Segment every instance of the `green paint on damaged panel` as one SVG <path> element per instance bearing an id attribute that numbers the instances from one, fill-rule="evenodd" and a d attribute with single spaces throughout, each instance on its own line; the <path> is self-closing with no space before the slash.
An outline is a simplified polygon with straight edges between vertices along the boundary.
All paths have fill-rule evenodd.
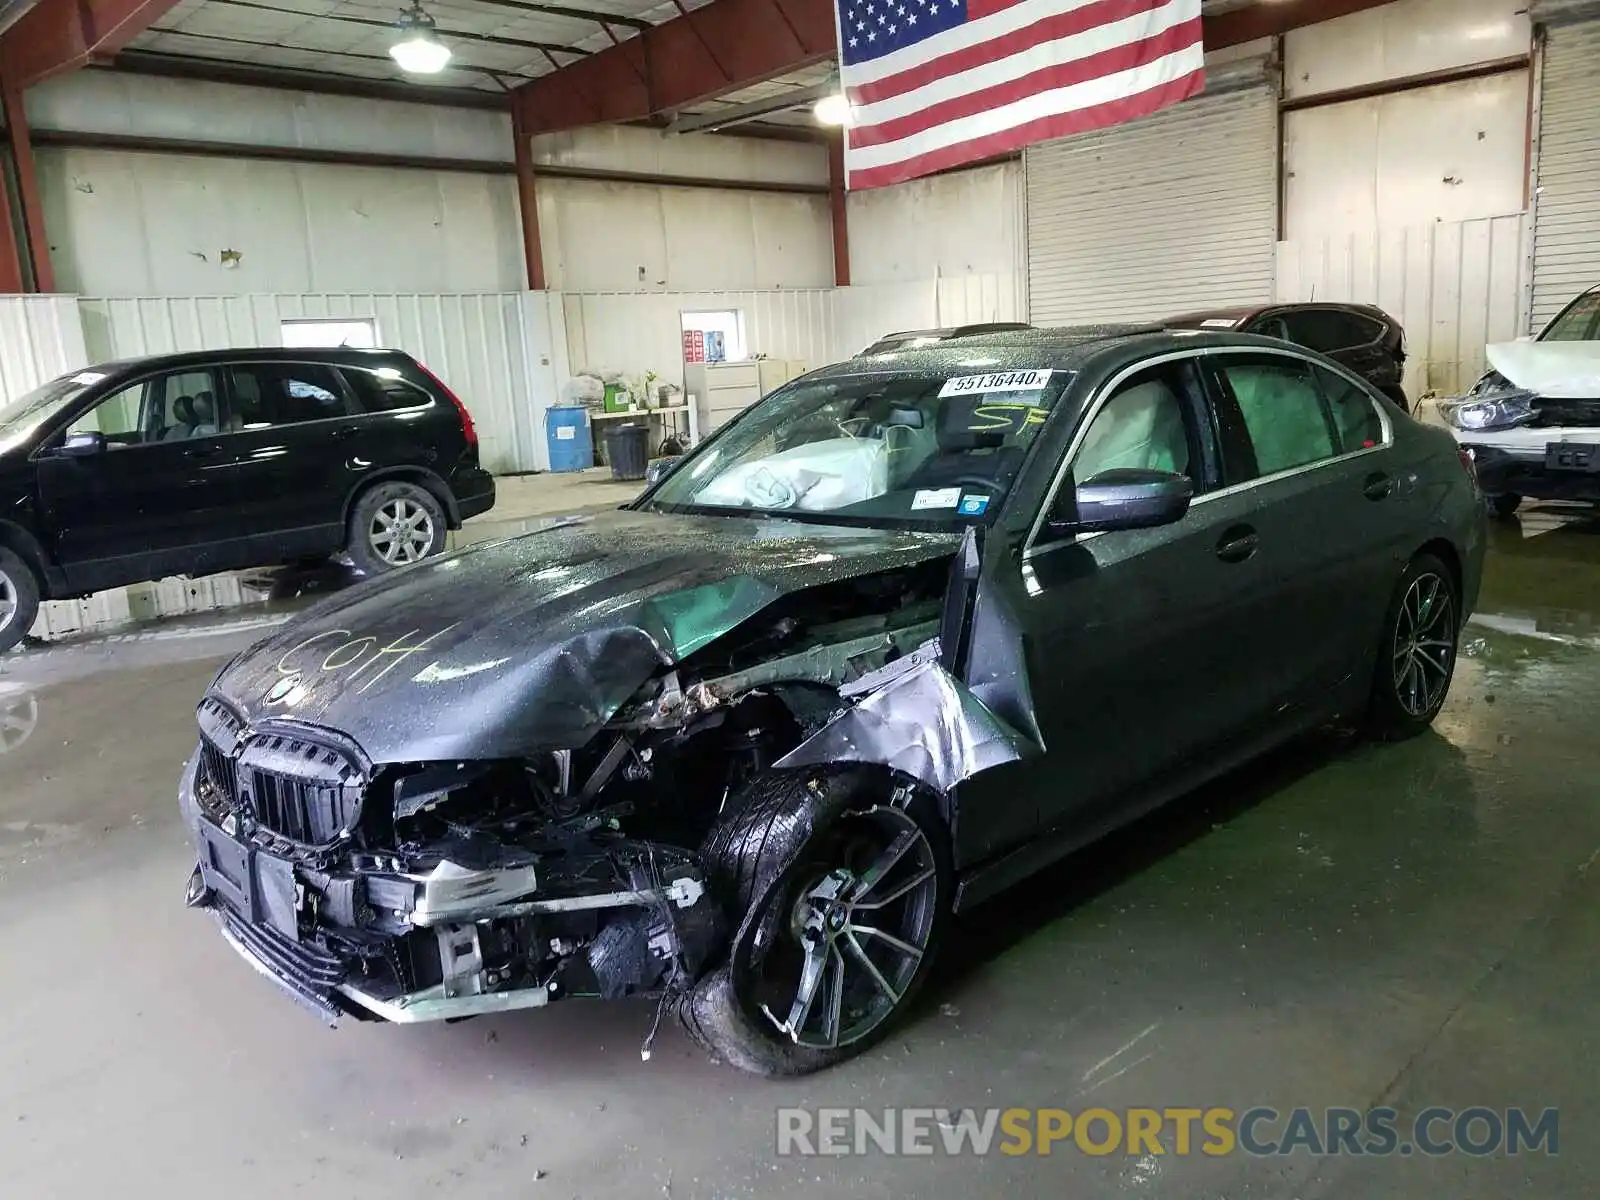
<path id="1" fill-rule="evenodd" d="M 778 598 L 778 593 L 768 585 L 746 575 L 736 575 L 727 579 L 682 590 L 652 599 L 643 606 L 641 623 L 647 628 L 654 626 L 664 634 L 676 659 L 685 658 L 729 632 Z"/>

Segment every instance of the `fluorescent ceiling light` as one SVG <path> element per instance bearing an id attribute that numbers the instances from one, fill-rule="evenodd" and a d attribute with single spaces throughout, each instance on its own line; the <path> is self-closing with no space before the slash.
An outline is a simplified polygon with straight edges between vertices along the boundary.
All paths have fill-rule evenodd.
<path id="1" fill-rule="evenodd" d="M 404 72 L 415 74 L 436 74 L 443 70 L 452 56 L 449 48 L 438 39 L 434 20 L 421 8 L 419 3 L 402 15 L 396 26 L 401 38 L 390 47 L 389 53 Z"/>
<path id="2" fill-rule="evenodd" d="M 823 97 L 814 104 L 813 109 L 814 118 L 821 124 L 831 126 L 845 126 L 852 123 L 852 108 L 845 95 L 841 91 Z"/>

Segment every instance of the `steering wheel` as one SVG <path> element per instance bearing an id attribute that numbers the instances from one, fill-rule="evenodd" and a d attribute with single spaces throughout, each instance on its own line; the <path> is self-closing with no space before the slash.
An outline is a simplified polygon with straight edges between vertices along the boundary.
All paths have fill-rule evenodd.
<path id="1" fill-rule="evenodd" d="M 969 488 L 983 491 L 992 496 L 999 486 L 993 478 L 973 474 L 971 475 L 961 475 L 956 478 L 954 483 L 964 488 Z"/>

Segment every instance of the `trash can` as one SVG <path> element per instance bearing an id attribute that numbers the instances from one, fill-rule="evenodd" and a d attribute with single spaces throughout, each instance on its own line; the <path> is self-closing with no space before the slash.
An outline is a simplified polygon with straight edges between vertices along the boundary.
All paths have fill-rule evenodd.
<path id="1" fill-rule="evenodd" d="M 650 431 L 647 425 L 637 424 L 620 424 L 607 431 L 605 441 L 606 456 L 611 466 L 613 478 L 620 480 L 644 480 L 648 469 Z"/>
<path id="2" fill-rule="evenodd" d="M 549 463 L 551 472 L 568 472 L 586 470 L 594 466 L 594 449 L 587 408 L 581 406 L 553 406 L 546 411 L 546 432 Z"/>

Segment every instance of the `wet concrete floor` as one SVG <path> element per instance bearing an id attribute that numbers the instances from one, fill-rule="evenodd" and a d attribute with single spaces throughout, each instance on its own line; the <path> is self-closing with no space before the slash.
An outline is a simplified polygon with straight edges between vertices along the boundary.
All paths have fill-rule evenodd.
<path id="1" fill-rule="evenodd" d="M 193 859 L 175 815 L 174 780 L 194 740 L 192 705 L 223 657 L 261 632 L 223 625 L 0 659 L 0 1163 L 4 1196 L 78 1198 L 119 1193 L 253 1197 L 536 1197 L 913 1196 L 1430 1197 L 1593 1196 L 1600 1095 L 1594 997 L 1600 993 L 1600 794 L 1600 521 L 1547 508 L 1497 530 L 1485 589 L 1448 708 L 1431 735 L 1391 748 L 1320 735 L 1155 816 L 964 919 L 914 1019 L 871 1054 L 829 1074 L 793 1082 L 762 1082 L 708 1062 L 666 1025 L 647 1064 L 638 1054 L 654 1006 L 582 1004 L 451 1026 L 321 1028 L 250 971 L 180 896 Z M 1128 1108 L 1395 1107 L 1404 1123 L 1429 1106 L 1559 1109 L 1559 1154 L 1341 1157 L 1177 1154 L 1087 1155 L 1065 1142 L 1049 1156 L 796 1158 L 776 1155 L 776 1109 L 787 1106 Z"/>

